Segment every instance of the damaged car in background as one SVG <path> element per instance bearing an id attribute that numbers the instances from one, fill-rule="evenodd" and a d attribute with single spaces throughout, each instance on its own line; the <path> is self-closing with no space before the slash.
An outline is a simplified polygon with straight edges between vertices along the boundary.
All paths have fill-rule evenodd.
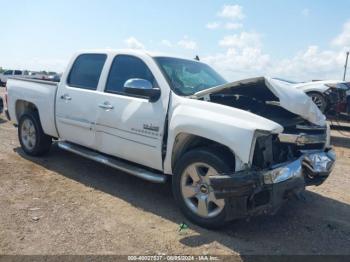
<path id="1" fill-rule="evenodd" d="M 295 82 L 278 78 L 274 78 L 274 80 L 280 81 L 305 92 L 319 108 L 321 112 L 327 115 L 335 115 L 343 113 L 350 114 L 350 108 L 348 104 L 350 92 L 350 82 L 335 80 L 314 81 L 308 82 Z"/>
<path id="2" fill-rule="evenodd" d="M 166 56 L 154 55 L 144 51 L 128 50 L 95 50 L 80 52 L 74 55 L 59 83 L 28 79 L 9 79 L 7 86 L 6 102 L 6 114 L 18 127 L 18 137 L 24 152 L 35 157 L 47 153 L 53 140 L 57 140 L 57 144 L 60 148 L 152 182 L 163 183 L 168 179 L 172 179 L 172 189 L 176 202 L 185 216 L 196 224 L 209 228 L 219 227 L 234 219 L 265 213 L 274 213 L 285 200 L 304 191 L 306 186 L 322 184 L 330 174 L 335 162 L 335 155 L 330 146 L 330 131 L 323 114 L 304 92 L 270 78 L 260 77 L 228 83 L 211 67 L 202 62 Z"/>

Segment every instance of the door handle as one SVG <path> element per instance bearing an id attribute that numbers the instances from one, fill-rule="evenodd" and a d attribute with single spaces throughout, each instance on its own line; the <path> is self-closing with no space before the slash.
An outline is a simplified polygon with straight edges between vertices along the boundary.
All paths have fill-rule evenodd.
<path id="1" fill-rule="evenodd" d="M 104 104 L 99 104 L 99 107 L 106 110 L 110 110 L 114 109 L 114 106 L 113 106 L 107 102 L 102 103 Z"/>
<path id="2" fill-rule="evenodd" d="M 73 100 L 72 99 L 68 94 L 65 94 L 60 97 L 60 98 L 67 101 L 69 100 Z"/>

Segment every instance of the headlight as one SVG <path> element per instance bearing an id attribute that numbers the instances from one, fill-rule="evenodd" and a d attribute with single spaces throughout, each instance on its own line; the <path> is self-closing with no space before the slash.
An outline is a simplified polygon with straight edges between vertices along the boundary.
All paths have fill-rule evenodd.
<path id="1" fill-rule="evenodd" d="M 264 174 L 264 183 L 267 184 L 274 184 L 279 183 L 285 181 L 294 177 L 301 177 L 303 172 L 302 171 L 302 166 L 300 160 L 291 163 L 285 166 L 274 169 L 269 171 Z"/>
<path id="2" fill-rule="evenodd" d="M 251 146 L 250 151 L 249 165 L 252 166 L 255 152 L 256 148 L 256 145 L 258 138 L 264 137 L 268 138 L 271 134 L 270 132 L 262 130 L 256 130 L 253 137 Z"/>

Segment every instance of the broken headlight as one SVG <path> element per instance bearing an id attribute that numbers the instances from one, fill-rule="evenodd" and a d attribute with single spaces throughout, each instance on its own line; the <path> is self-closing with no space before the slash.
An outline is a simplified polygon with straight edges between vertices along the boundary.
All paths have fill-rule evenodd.
<path id="1" fill-rule="evenodd" d="M 272 150 L 272 140 L 274 135 L 269 132 L 261 130 L 256 130 L 253 139 L 250 152 L 250 162 L 251 166 L 262 168 L 266 167 L 266 166 L 270 165 L 270 161 L 272 162 L 273 157 Z"/>

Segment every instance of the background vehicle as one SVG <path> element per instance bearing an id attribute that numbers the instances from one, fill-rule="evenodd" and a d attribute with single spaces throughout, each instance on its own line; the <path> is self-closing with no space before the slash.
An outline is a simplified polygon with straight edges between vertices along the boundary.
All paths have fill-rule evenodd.
<path id="1" fill-rule="evenodd" d="M 53 74 L 49 74 L 46 72 L 38 72 L 32 71 L 28 74 L 27 78 L 41 80 L 49 80 L 50 75 L 51 77 L 55 76 Z"/>
<path id="2" fill-rule="evenodd" d="M 55 82 L 59 82 L 62 75 L 54 72 L 47 72 L 49 73 L 43 72 L 31 72 L 31 75 L 29 76 L 28 77 L 32 79 L 43 80 L 51 81 Z"/>
<path id="3" fill-rule="evenodd" d="M 260 77 L 228 83 L 216 72 L 206 64 L 196 61 L 170 57 L 156 56 L 140 51 L 97 51 L 79 52 L 73 57 L 59 83 L 29 79 L 9 79 L 7 86 L 7 114 L 18 126 L 18 137 L 24 152 L 33 156 L 42 155 L 50 149 L 52 138 L 56 138 L 60 148 L 153 182 L 163 183 L 170 175 L 172 179 L 172 188 L 177 204 L 188 219 L 204 227 L 213 228 L 221 226 L 233 219 L 264 213 L 275 212 L 289 195 L 303 191 L 307 185 L 319 185 L 329 176 L 336 158 L 329 144 L 329 129 L 321 112 L 302 91 L 285 87 L 272 79 Z"/>
<path id="4" fill-rule="evenodd" d="M 276 80 L 284 82 L 289 84 L 294 87 L 303 91 L 310 96 L 312 100 L 318 107 L 322 113 L 333 114 L 335 113 L 346 112 L 347 104 L 347 92 L 350 88 L 350 83 L 342 81 L 336 80 L 319 81 L 305 82 L 300 83 L 282 79 L 278 78 L 275 78 Z"/>
<path id="5" fill-rule="evenodd" d="M 16 77 L 34 79 L 41 80 L 45 80 L 49 81 L 58 82 L 60 81 L 61 74 L 59 74 L 55 72 L 39 72 L 23 70 L 8 70 L 1 74 L 0 75 L 0 84 L 1 86 L 5 86 L 7 81 L 9 77 Z"/>
<path id="6" fill-rule="evenodd" d="M 17 76 L 20 77 L 25 75 L 25 72 L 21 70 L 6 70 L 4 73 L 0 74 L 0 84 L 1 86 L 5 86 L 7 81 L 9 77 Z"/>
<path id="7" fill-rule="evenodd" d="M 56 73 L 51 73 L 53 74 L 49 74 L 46 80 L 56 82 L 60 82 L 61 75 Z"/>

